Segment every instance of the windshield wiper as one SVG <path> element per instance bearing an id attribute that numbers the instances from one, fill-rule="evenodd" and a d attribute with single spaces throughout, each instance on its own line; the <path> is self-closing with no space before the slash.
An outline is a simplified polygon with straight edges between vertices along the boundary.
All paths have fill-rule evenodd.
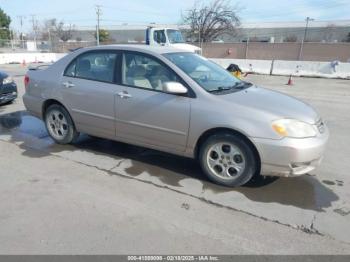
<path id="1" fill-rule="evenodd" d="M 221 86 L 216 89 L 211 90 L 207 91 L 211 93 L 227 91 L 233 89 L 244 89 L 249 87 L 253 85 L 252 84 L 247 82 L 241 81 L 236 83 L 232 86 Z"/>
<path id="2" fill-rule="evenodd" d="M 252 86 L 252 84 L 248 82 L 242 81 L 241 82 L 237 82 L 236 84 L 232 86 L 232 88 L 236 88 L 241 89 L 247 88 L 251 86 Z"/>
<path id="3" fill-rule="evenodd" d="M 216 89 L 211 90 L 207 91 L 212 93 L 213 92 L 218 92 L 230 90 L 232 89 L 232 86 L 221 86 Z"/>

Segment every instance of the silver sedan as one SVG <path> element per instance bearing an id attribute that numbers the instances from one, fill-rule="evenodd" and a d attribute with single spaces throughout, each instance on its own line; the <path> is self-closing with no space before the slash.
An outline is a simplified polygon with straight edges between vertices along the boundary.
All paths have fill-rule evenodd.
<path id="1" fill-rule="evenodd" d="M 257 175 L 292 176 L 304 174 L 312 170 L 320 163 L 329 134 L 327 128 L 318 114 L 308 105 L 294 98 L 238 80 L 218 65 L 199 55 L 167 47 L 131 46 L 114 45 L 80 49 L 69 54 L 46 69 L 29 70 L 25 78 L 26 93 L 23 98 L 26 108 L 34 115 L 44 120 L 49 134 L 59 144 L 73 143 L 81 132 L 95 136 L 120 141 L 197 159 L 208 178 L 216 183 L 227 186 L 241 186 Z"/>

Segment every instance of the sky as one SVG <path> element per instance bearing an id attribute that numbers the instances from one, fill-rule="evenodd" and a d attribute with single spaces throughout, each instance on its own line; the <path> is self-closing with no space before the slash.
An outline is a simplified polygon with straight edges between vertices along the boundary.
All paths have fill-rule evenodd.
<path id="1" fill-rule="evenodd" d="M 112 0 L 17 0 L 0 0 L 0 6 L 12 19 L 11 27 L 18 31 L 20 27 L 19 16 L 23 16 L 24 31 L 30 30 L 32 15 L 40 22 L 44 21 L 45 19 L 56 18 L 63 21 L 68 24 L 73 24 L 79 26 L 95 26 L 96 21 L 95 4 L 101 5 L 102 14 L 101 19 L 101 25 L 119 25 L 124 23 L 133 24 L 146 24 L 154 22 L 160 24 L 176 24 L 181 22 L 181 14 L 185 12 L 193 6 L 195 2 L 204 3 L 211 2 L 209 0 Z M 250 22 L 303 21 L 308 16 L 318 20 L 345 20 L 350 19 L 350 0 L 344 0 L 254 0 L 244 1 L 240 0 L 232 0 L 231 2 L 238 7 L 238 14 L 241 18 L 242 23 Z"/>

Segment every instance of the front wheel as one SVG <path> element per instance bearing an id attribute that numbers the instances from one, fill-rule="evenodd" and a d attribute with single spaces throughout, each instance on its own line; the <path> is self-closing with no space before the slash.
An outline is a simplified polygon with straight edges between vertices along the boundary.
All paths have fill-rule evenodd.
<path id="1" fill-rule="evenodd" d="M 50 106 L 49 106 L 45 113 L 45 122 L 47 130 L 49 134 L 54 141 L 59 144 L 68 144 L 74 141 L 80 135 L 76 130 L 72 120 L 67 110 L 63 107 L 59 105 L 55 104 Z"/>
<path id="2" fill-rule="evenodd" d="M 258 165 L 256 156 L 250 145 L 242 137 L 229 133 L 219 133 L 208 138 L 200 148 L 199 159 L 202 169 L 210 180 L 218 184 L 225 186 L 234 187 L 243 185 L 249 181 L 253 177 L 257 170 Z"/>

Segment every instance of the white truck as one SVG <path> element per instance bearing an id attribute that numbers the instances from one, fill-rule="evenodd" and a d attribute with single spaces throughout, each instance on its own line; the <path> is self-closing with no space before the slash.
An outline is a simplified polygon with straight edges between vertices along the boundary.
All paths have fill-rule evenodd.
<path id="1" fill-rule="evenodd" d="M 146 44 L 149 45 L 170 46 L 187 51 L 190 51 L 199 54 L 201 54 L 201 48 L 198 47 L 194 45 L 188 44 L 185 41 L 180 30 L 171 28 L 148 27 L 146 30 Z"/>

